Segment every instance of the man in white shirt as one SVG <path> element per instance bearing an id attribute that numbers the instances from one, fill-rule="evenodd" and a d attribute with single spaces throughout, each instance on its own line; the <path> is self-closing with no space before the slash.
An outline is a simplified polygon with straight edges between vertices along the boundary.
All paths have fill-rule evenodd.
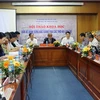
<path id="1" fill-rule="evenodd" d="M 98 42 L 96 38 L 91 34 L 88 36 L 89 41 L 89 45 L 92 46 L 98 47 L 96 46 L 98 46 Z"/>
<path id="2" fill-rule="evenodd" d="M 73 43 L 74 41 L 73 37 L 70 36 L 70 32 L 66 32 L 65 35 L 66 33 L 66 37 L 63 38 L 61 42 L 61 45 L 64 45 Z"/>
<path id="3" fill-rule="evenodd" d="M 30 33 L 29 35 L 29 39 L 25 42 L 28 44 L 32 43 L 33 45 L 37 45 L 37 40 L 34 36 L 34 34 Z"/>
<path id="4" fill-rule="evenodd" d="M 23 45 L 19 44 L 19 40 L 18 40 L 20 36 L 20 34 L 17 30 L 15 33 L 17 36 L 16 41 L 13 43 L 17 46 L 15 47 L 21 47 Z"/>

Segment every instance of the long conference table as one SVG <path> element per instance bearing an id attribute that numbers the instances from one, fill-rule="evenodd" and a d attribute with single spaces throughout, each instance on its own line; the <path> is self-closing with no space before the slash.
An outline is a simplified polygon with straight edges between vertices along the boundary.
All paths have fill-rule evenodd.
<path id="1" fill-rule="evenodd" d="M 26 70 L 26 72 L 21 75 L 20 76 L 19 81 L 18 83 L 10 84 L 4 88 L 6 89 L 10 87 L 12 87 L 14 90 L 10 98 L 10 100 L 25 100 L 27 96 L 27 91 L 29 84 L 31 81 L 31 77 L 32 69 L 35 67 L 57 67 L 62 67 L 64 66 L 69 67 L 74 74 L 77 78 L 85 87 L 93 97 L 96 100 L 100 100 L 100 63 L 92 60 L 90 58 L 86 57 L 84 57 L 82 58 L 80 54 L 76 51 L 70 49 L 66 47 L 36 47 L 33 49 L 33 53 L 30 56 L 27 62 L 25 62 Z M 83 97 L 84 99 L 84 96 Z"/>

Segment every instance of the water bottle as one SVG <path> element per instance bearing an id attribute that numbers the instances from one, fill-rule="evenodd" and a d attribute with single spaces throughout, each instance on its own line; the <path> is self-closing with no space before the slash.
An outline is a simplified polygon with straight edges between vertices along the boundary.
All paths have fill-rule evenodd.
<path id="1" fill-rule="evenodd" d="M 48 46 L 48 41 L 46 41 L 46 46 Z"/>
<path id="2" fill-rule="evenodd" d="M 2 69 L 0 69 L 0 88 L 2 85 L 2 80 L 3 76 Z"/>
<path id="3" fill-rule="evenodd" d="M 19 56 L 16 56 L 15 59 L 16 61 L 20 61 L 20 60 Z"/>
<path id="4" fill-rule="evenodd" d="M 0 100 L 2 100 L 2 95 L 0 93 Z"/>
<path id="5" fill-rule="evenodd" d="M 92 59 L 95 59 L 96 50 L 93 46 L 92 48 L 92 56 L 93 54 Z"/>
<path id="6" fill-rule="evenodd" d="M 19 51 L 19 56 L 23 55 L 22 54 L 22 48 L 20 48 Z"/>
<path id="7" fill-rule="evenodd" d="M 10 62 L 8 69 L 9 73 L 9 83 L 13 83 L 15 80 L 15 69 L 13 63 L 13 61 L 11 59 Z"/>
<path id="8" fill-rule="evenodd" d="M 29 46 L 29 44 L 26 44 L 26 48 L 30 47 Z"/>
<path id="9" fill-rule="evenodd" d="M 20 61 L 22 58 L 22 48 L 20 48 L 19 50 L 19 54 L 18 57 Z"/>

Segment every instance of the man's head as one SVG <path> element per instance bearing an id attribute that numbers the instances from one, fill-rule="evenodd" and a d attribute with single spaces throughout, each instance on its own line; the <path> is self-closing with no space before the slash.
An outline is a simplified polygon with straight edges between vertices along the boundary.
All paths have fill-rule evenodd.
<path id="1" fill-rule="evenodd" d="M 85 35 L 87 39 L 89 35 L 93 35 L 92 34 L 91 32 L 85 32 Z"/>
<path id="2" fill-rule="evenodd" d="M 20 36 L 20 33 L 17 31 L 15 33 L 17 36 L 17 40 Z"/>
<path id="3" fill-rule="evenodd" d="M 52 33 L 48 33 L 48 38 L 51 39 L 52 37 Z"/>
<path id="4" fill-rule="evenodd" d="M 100 32 L 99 30 L 96 34 L 96 37 L 99 42 L 100 40 Z"/>
<path id="5" fill-rule="evenodd" d="M 94 38 L 94 37 L 91 33 L 88 37 L 89 42 L 92 42 Z"/>
<path id="6" fill-rule="evenodd" d="M 67 38 L 68 40 L 70 37 L 70 32 L 68 31 L 65 33 Z"/>
<path id="7" fill-rule="evenodd" d="M 83 41 L 85 38 L 85 33 L 81 33 L 80 35 L 80 39 Z"/>
<path id="8" fill-rule="evenodd" d="M 10 32 L 9 37 L 10 35 L 10 42 L 15 42 L 17 39 L 17 34 L 16 36 L 15 32 Z"/>
<path id="9" fill-rule="evenodd" d="M 30 39 L 33 39 L 34 38 L 34 34 L 30 33 L 29 36 Z"/>

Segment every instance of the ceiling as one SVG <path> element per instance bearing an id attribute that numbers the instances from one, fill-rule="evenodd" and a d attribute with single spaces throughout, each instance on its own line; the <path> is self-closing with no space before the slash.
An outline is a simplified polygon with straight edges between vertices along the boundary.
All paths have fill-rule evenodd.
<path id="1" fill-rule="evenodd" d="M 30 2 L 28 1 L 37 2 L 42 1 L 45 2 L 43 1 L 49 2 L 47 1 L 53 2 L 57 2 L 55 1 L 62 2 L 76 2 L 80 1 L 78 2 L 83 1 L 81 2 L 85 1 L 92 2 L 97 2 L 98 1 L 99 3 L 100 0 L 0 0 L 0 2 Z"/>

